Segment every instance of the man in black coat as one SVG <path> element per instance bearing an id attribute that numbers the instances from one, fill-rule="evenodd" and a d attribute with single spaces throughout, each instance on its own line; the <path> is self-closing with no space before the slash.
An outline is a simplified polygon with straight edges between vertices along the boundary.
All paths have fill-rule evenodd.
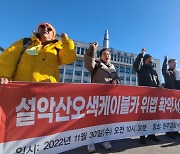
<path id="1" fill-rule="evenodd" d="M 153 59 L 151 55 L 149 54 L 145 54 L 146 50 L 143 48 L 140 53 L 135 60 L 134 64 L 133 65 L 134 70 L 137 72 L 138 76 L 138 85 L 141 86 L 155 87 L 159 87 L 160 85 L 160 84 L 156 70 L 153 69 L 153 64 L 152 66 Z M 151 134 L 153 135 L 148 135 L 148 139 L 158 142 L 159 142 L 159 139 L 154 135 L 156 134 Z M 145 136 L 140 136 L 140 143 L 142 144 L 146 144 L 146 141 Z M 143 58 L 143 65 L 141 65 L 141 62 Z"/>
<path id="2" fill-rule="evenodd" d="M 164 56 L 164 60 L 162 68 L 162 73 L 164 77 L 165 83 L 165 84 L 164 88 L 173 89 L 180 89 L 180 81 L 176 80 L 176 59 L 169 59 L 169 61 L 167 57 L 168 56 Z M 167 132 L 166 135 L 171 138 L 176 138 L 176 136 L 180 136 L 180 134 L 177 132 Z M 168 60 L 168 65 L 169 67 L 167 70 L 167 62 Z"/>
<path id="3" fill-rule="evenodd" d="M 176 68 L 176 59 L 170 59 L 168 62 L 169 69 L 167 69 L 167 56 L 164 56 L 164 60 L 162 68 L 162 73 L 164 77 L 165 83 L 164 89 L 165 88 L 172 89 L 176 89 L 175 86 L 176 78 L 175 74 Z"/>
<path id="4" fill-rule="evenodd" d="M 141 86 L 158 87 L 159 87 L 160 83 L 158 78 L 158 74 L 157 73 L 155 69 L 154 71 L 152 64 L 153 60 L 151 55 L 148 54 L 144 55 L 146 50 L 144 49 L 143 48 L 140 54 L 139 54 L 135 60 L 134 64 L 133 65 L 134 70 L 137 72 L 138 76 L 138 85 Z M 140 64 L 143 57 L 143 65 Z"/>

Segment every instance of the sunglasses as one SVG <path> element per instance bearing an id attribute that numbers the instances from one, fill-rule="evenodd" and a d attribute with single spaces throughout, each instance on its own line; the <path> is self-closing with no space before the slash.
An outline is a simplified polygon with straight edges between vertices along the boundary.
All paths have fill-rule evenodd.
<path id="1" fill-rule="evenodd" d="M 47 29 L 49 32 L 52 31 L 52 28 L 51 28 L 46 25 L 40 25 L 39 28 L 44 29 L 47 27 Z"/>

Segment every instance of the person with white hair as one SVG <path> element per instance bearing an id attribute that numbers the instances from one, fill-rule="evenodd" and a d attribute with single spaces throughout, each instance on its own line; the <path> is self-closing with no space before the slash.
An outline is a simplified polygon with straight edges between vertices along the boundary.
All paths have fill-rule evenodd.
<path id="1" fill-rule="evenodd" d="M 177 60 L 173 58 L 174 59 L 169 59 L 169 61 L 167 55 L 164 56 L 164 61 L 162 67 L 162 72 L 164 79 L 165 83 L 164 88 L 171 89 L 179 89 L 179 83 L 180 81 L 178 79 L 178 75 L 177 77 L 178 73 L 176 68 L 177 64 Z M 166 132 L 166 135 L 167 137 L 175 139 L 177 137 L 175 136 L 180 136 L 180 132 L 179 134 L 178 131 L 174 131 L 172 132 Z M 167 64 L 168 66 L 170 68 L 167 68 Z"/>

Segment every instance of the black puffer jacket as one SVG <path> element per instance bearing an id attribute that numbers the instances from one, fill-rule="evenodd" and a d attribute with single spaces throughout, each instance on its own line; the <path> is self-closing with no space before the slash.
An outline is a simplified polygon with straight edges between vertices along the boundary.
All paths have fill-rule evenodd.
<path id="1" fill-rule="evenodd" d="M 143 55 L 144 54 L 140 53 L 135 60 L 134 64 L 133 65 L 134 70 L 137 72 L 138 76 L 138 82 L 139 86 L 145 86 L 154 87 L 158 87 L 160 84 L 156 70 L 153 69 L 152 66 L 146 65 L 147 64 L 140 65 L 141 61 L 142 57 L 143 59 Z"/>

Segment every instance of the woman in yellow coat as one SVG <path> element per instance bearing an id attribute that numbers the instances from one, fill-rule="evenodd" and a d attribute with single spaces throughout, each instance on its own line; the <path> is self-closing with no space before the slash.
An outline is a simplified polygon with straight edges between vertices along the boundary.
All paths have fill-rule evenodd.
<path id="1" fill-rule="evenodd" d="M 67 34 L 63 33 L 61 35 L 61 41 L 55 39 L 56 31 L 52 25 L 48 23 L 43 23 L 38 25 L 37 32 L 33 34 L 25 45 L 24 38 L 18 41 L 13 44 L 8 48 L 1 53 L 0 58 L 0 84 L 7 84 L 9 80 L 18 81 L 24 81 L 45 82 L 58 82 L 60 78 L 59 75 L 59 66 L 70 63 L 75 62 L 76 58 L 76 53 L 74 47 L 74 42 L 70 39 L 69 39 Z"/>

